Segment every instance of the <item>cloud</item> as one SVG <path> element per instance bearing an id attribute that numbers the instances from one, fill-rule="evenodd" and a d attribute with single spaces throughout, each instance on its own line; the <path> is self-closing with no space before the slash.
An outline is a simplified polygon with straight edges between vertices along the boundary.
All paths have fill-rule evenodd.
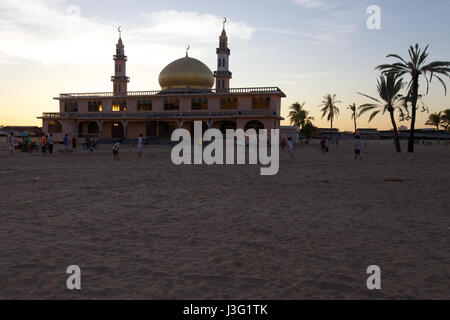
<path id="1" fill-rule="evenodd" d="M 322 1 L 318 0 L 294 0 L 294 4 L 295 3 L 302 6 L 309 8 L 315 8 L 324 6 L 326 4 Z"/>
<path id="2" fill-rule="evenodd" d="M 209 14 L 202 14 L 195 12 L 184 12 L 172 10 L 164 10 L 141 15 L 147 20 L 148 27 L 140 31 L 149 35 L 158 36 L 171 39 L 195 40 L 208 42 L 217 41 L 218 33 L 221 29 L 223 18 Z M 227 34 L 235 39 L 250 39 L 255 30 L 245 23 L 231 21 L 227 19 Z"/>
<path id="3" fill-rule="evenodd" d="M 311 22 L 311 26 L 313 31 L 306 31 L 308 30 L 300 31 L 290 30 L 271 28 L 257 28 L 256 30 L 258 31 L 281 34 L 283 35 L 294 36 L 305 38 L 312 40 L 312 44 L 320 44 L 333 43 L 338 44 L 343 43 L 343 39 L 350 35 L 356 34 L 358 30 L 358 25 L 354 24 L 341 24 L 319 21 L 321 22 Z"/>
<path id="4" fill-rule="evenodd" d="M 114 45 L 118 39 L 117 27 L 122 24 L 123 36 L 126 47 L 126 51 L 136 63 L 152 64 L 160 66 L 167 62 L 168 58 L 177 58 L 181 57 L 187 44 L 191 44 L 192 54 L 214 54 L 219 35 L 221 31 L 223 18 L 213 15 L 171 10 L 143 13 L 133 22 L 128 25 L 121 22 L 83 16 L 82 8 L 74 5 L 67 6 L 63 0 L 32 0 L 26 1 L 0 0 L 0 38 L 4 44 L 0 48 L 0 63 L 13 63 L 19 60 L 35 61 L 45 65 L 64 64 L 87 64 L 94 65 L 110 63 L 115 49 Z M 244 22 L 236 22 L 230 19 L 227 25 L 227 33 L 236 41 L 246 41 L 251 38 L 255 30 Z"/>

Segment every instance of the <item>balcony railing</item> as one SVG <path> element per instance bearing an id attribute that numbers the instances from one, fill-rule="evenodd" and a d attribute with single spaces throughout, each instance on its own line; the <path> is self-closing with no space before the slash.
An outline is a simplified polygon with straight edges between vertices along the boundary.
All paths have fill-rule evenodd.
<path id="1" fill-rule="evenodd" d="M 111 81 L 124 81 L 129 82 L 130 80 L 130 78 L 125 76 L 111 76 Z"/>
<path id="2" fill-rule="evenodd" d="M 276 111 L 270 110 L 243 110 L 237 111 L 215 111 L 211 112 L 205 111 L 188 111 L 190 112 L 182 111 L 158 112 L 102 112 L 80 113 L 45 113 L 39 118 L 53 119 L 57 118 L 62 119 L 96 119 L 100 120 L 105 119 L 151 119 L 164 119 L 168 118 L 172 119 L 193 118 L 222 118 L 245 117 L 260 117 L 277 116 Z"/>
<path id="3" fill-rule="evenodd" d="M 285 97 L 285 94 L 277 87 L 256 87 L 254 88 L 241 88 L 219 89 L 197 90 L 191 89 L 171 91 L 170 92 L 160 91 L 129 91 L 123 94 L 121 97 L 144 97 L 160 95 L 166 94 L 194 95 L 221 95 L 244 94 L 278 94 Z M 95 93 L 64 93 L 59 95 L 59 98 L 54 99 L 67 99 L 82 98 L 115 97 L 114 92 L 99 92 Z"/>
<path id="4" fill-rule="evenodd" d="M 115 60 L 123 60 L 127 61 L 127 56 L 123 55 L 114 55 L 113 58 Z"/>

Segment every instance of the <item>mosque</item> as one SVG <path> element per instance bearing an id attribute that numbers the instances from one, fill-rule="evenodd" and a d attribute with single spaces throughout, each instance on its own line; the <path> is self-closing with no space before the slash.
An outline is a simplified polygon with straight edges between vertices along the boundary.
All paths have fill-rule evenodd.
<path id="1" fill-rule="evenodd" d="M 55 140 L 62 140 L 66 133 L 70 137 L 106 139 L 136 139 L 141 133 L 146 137 L 157 139 L 169 139 L 173 130 L 183 128 L 193 132 L 194 121 L 202 121 L 203 129 L 216 128 L 225 133 L 226 129 L 278 129 L 283 118 L 280 116 L 281 100 L 286 95 L 277 87 L 230 88 L 232 73 L 229 69 L 230 52 L 225 24 L 219 38 L 219 46 L 216 50 L 217 58 L 217 70 L 213 73 L 208 66 L 196 59 L 188 56 L 188 49 L 185 57 L 172 62 L 163 69 L 159 75 L 160 91 L 128 91 L 127 87 L 130 80 L 126 73 L 127 58 L 119 27 L 119 39 L 116 45 L 116 53 L 113 57 L 115 72 L 111 79 L 113 86 L 113 92 L 82 93 L 64 93 L 53 99 L 59 101 L 60 113 L 43 113 L 42 117 L 44 133 L 53 133 Z"/>

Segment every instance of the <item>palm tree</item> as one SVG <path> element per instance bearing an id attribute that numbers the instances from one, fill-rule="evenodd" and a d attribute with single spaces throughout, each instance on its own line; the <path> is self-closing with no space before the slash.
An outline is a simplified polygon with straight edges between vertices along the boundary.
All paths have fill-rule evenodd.
<path id="1" fill-rule="evenodd" d="M 321 109 L 322 115 L 322 120 L 326 115 L 327 117 L 327 121 L 330 121 L 331 125 L 331 134 L 333 138 L 333 123 L 334 119 L 338 117 L 339 113 L 339 108 L 335 105 L 342 102 L 336 99 L 336 94 L 330 95 L 332 94 L 328 94 L 326 95 L 325 95 L 321 105 L 319 106 L 324 107 Z"/>
<path id="2" fill-rule="evenodd" d="M 361 93 L 360 94 L 376 102 L 377 103 L 364 104 L 359 107 L 360 111 L 359 116 L 369 111 L 373 111 L 369 119 L 370 123 L 380 112 L 384 113 L 389 112 L 391 121 L 393 128 L 395 140 L 395 144 L 397 152 L 401 152 L 401 149 L 399 135 L 395 119 L 395 110 L 401 107 L 404 103 L 404 98 L 400 93 L 404 85 L 403 79 L 394 73 L 390 73 L 386 75 L 382 74 L 377 81 L 377 90 L 381 100 L 369 96 Z"/>
<path id="3" fill-rule="evenodd" d="M 438 134 L 438 142 L 440 145 L 440 126 L 443 121 L 442 111 L 438 113 L 436 113 L 430 114 L 428 119 L 425 125 L 431 126 L 435 126 L 437 128 Z"/>
<path id="4" fill-rule="evenodd" d="M 315 119 L 309 115 L 309 111 L 308 111 L 304 109 L 305 103 L 300 104 L 297 102 L 293 104 L 292 104 L 289 109 L 291 110 L 289 114 L 290 121 L 291 125 L 295 125 L 296 126 L 302 131 L 303 127 Z"/>
<path id="5" fill-rule="evenodd" d="M 427 52 L 429 45 L 422 51 L 417 43 L 414 47 L 410 45 L 409 52 L 410 61 L 405 60 L 397 54 L 390 54 L 386 57 L 392 57 L 401 61 L 391 64 L 385 64 L 377 66 L 376 68 L 386 73 L 394 72 L 400 76 L 410 75 L 411 79 L 408 86 L 408 98 L 411 103 L 411 121 L 410 136 L 408 144 L 408 152 L 414 152 L 414 139 L 417 103 L 419 95 L 419 79 L 422 74 L 427 83 L 427 94 L 428 92 L 430 84 L 434 76 L 443 85 L 446 95 L 447 91 L 445 83 L 441 76 L 445 76 L 450 77 L 450 61 L 436 61 L 426 64 L 425 61 L 430 53 Z M 427 77 L 429 74 L 429 80 Z"/>
<path id="6" fill-rule="evenodd" d="M 350 106 L 346 108 L 352 111 L 352 115 L 351 118 L 354 122 L 354 133 L 356 133 L 357 129 L 357 124 L 356 120 L 358 117 L 359 116 L 357 112 L 357 108 L 355 103 L 352 104 L 354 105 L 348 105 Z"/>
<path id="7" fill-rule="evenodd" d="M 314 126 L 312 122 L 307 122 L 300 131 L 300 134 L 306 138 L 306 142 L 308 145 L 311 138 L 312 138 L 313 134 L 317 132 L 317 127 Z"/>
<path id="8" fill-rule="evenodd" d="M 445 128 L 446 132 L 446 143 L 448 146 L 448 139 L 450 128 L 450 109 L 446 109 L 443 113 L 442 118 L 442 126 Z"/>

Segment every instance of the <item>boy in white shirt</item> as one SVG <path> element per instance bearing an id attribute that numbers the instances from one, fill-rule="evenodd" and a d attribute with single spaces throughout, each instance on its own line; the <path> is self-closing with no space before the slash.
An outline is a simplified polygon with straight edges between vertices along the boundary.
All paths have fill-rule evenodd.
<path id="1" fill-rule="evenodd" d="M 143 150 L 143 136 L 141 133 L 140 136 L 138 138 L 138 143 L 137 141 L 138 147 L 138 157 L 141 158 Z"/>
<path id="2" fill-rule="evenodd" d="M 295 158 L 294 153 L 293 155 L 294 144 L 292 140 L 292 137 L 289 137 L 287 142 L 288 152 L 291 156 L 293 158 Z"/>

